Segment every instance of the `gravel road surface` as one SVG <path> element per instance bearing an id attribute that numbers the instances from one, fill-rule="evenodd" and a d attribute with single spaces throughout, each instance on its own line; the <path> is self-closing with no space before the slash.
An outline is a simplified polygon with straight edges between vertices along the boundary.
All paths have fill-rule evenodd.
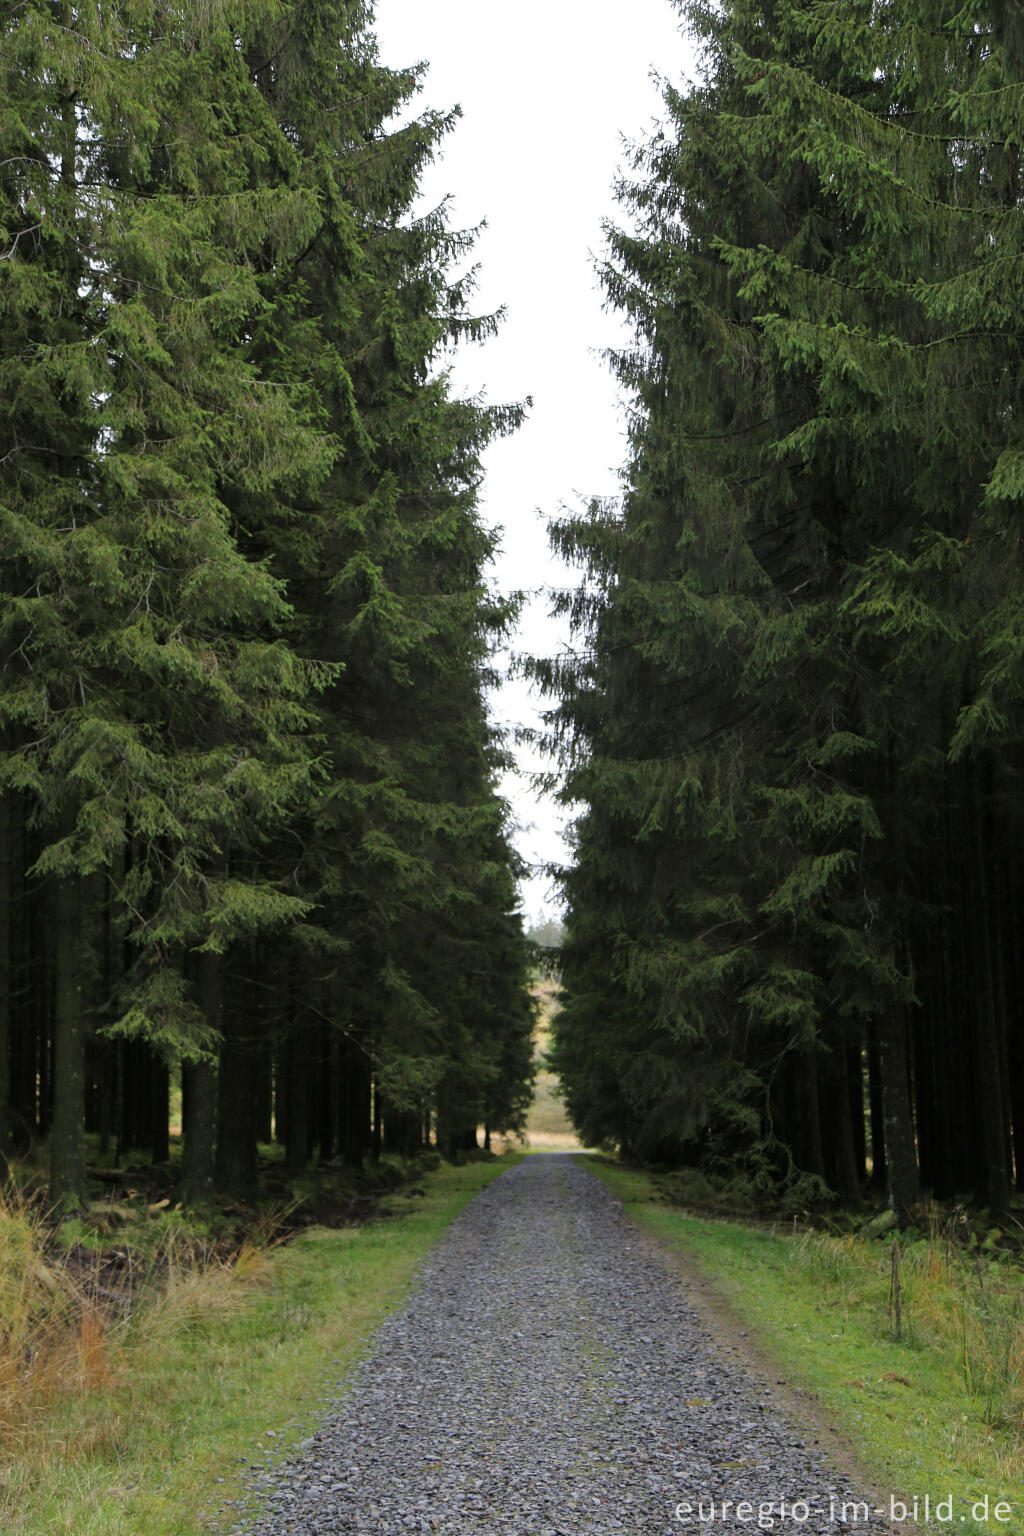
<path id="1" fill-rule="evenodd" d="M 768 1388 L 723 1354 L 667 1269 L 596 1176 L 564 1154 L 528 1156 L 472 1201 L 431 1256 L 408 1305 L 382 1325 L 373 1351 L 298 1460 L 255 1477 L 264 1512 L 246 1536 L 605 1536 L 733 1535 L 763 1530 L 867 1536 L 890 1530 L 869 1496 L 851 1486 L 783 1415 Z"/>

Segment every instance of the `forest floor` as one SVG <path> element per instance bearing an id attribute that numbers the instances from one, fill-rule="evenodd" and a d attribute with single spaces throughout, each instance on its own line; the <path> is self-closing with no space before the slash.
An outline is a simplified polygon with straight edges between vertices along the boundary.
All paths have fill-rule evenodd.
<path id="1" fill-rule="evenodd" d="M 749 1529 L 866 1535 L 891 1530 L 882 1494 L 851 1478 L 840 1443 L 826 1447 L 823 1429 L 799 1423 L 789 1391 L 729 1344 L 682 1291 L 667 1257 L 625 1217 L 621 1205 L 581 1159 L 546 1153 L 526 1158 L 467 1206 L 430 1257 L 408 1305 L 383 1324 L 368 1357 L 300 1456 L 261 1469 L 251 1484 L 265 1511 L 230 1528 L 254 1536 L 576 1536 L 668 1536 L 701 1530 L 727 1536 Z"/>

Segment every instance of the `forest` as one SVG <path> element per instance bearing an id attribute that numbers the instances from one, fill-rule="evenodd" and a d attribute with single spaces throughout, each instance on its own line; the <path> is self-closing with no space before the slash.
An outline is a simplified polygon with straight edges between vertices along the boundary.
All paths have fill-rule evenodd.
<path id="1" fill-rule="evenodd" d="M 168 1161 L 172 1081 L 181 1085 L 181 1194 L 186 1203 L 251 1185 L 259 1142 L 282 1142 L 287 1167 L 413 1151 L 432 1139 L 449 1154 L 521 1122 L 530 1093 L 532 1011 L 508 811 L 495 786 L 507 751 L 484 706 L 496 646 L 514 622 L 518 599 L 495 592 L 485 570 L 495 538 L 479 518 L 480 453 L 489 440 L 516 427 L 522 406 L 486 406 L 453 396 L 445 367 L 452 345 L 488 336 L 496 317 L 473 313 L 470 280 L 454 274 L 473 237 L 450 228 L 444 210 L 413 216 L 420 172 L 456 119 L 432 110 L 395 125 L 418 75 L 382 67 L 362 0 L 105 6 L 31 0 L 0 8 L 0 959 L 0 1158 L 49 1139 L 51 1201 L 65 1213 L 86 1206 L 87 1149 Z"/>
<path id="2" fill-rule="evenodd" d="M 374 0 L 0 0 L 0 1529 L 11 1536 L 179 1536 L 192 1532 L 629 1536 L 724 1526 L 876 1532 L 927 1524 L 989 1534 L 1024 1509 L 1024 755 L 1024 9 L 1012 0 L 661 0 L 679 26 L 656 64 L 661 117 L 625 148 L 592 277 L 620 338 L 602 357 L 623 413 L 618 441 L 557 378 L 560 205 L 589 199 L 582 151 L 624 103 L 586 79 L 587 45 L 605 28 L 615 76 L 625 18 L 590 0 L 529 0 L 512 19 L 467 0 L 386 10 Z M 526 187 L 528 256 L 550 287 L 551 345 L 530 352 L 538 384 L 496 392 L 513 302 L 484 303 L 488 231 L 431 188 L 461 109 L 427 104 L 427 63 L 392 65 L 428 11 L 431 47 L 471 30 L 478 87 L 503 100 L 486 185 Z M 529 631 L 533 579 L 499 581 L 497 558 L 533 514 L 504 450 L 529 442 L 544 393 L 574 454 L 586 433 L 619 459 L 618 491 L 540 508 L 555 560 L 545 587 L 563 639 Z M 558 907 L 524 916 L 539 875 L 512 772 L 541 745 L 543 787 L 567 816 L 569 858 L 548 861 Z M 532 684 L 542 723 L 500 723 L 508 674 Z M 521 64 L 545 47 L 559 69 L 560 103 Z M 504 472 L 516 522 L 497 528 L 491 486 Z M 514 112 L 551 125 L 542 165 Z M 467 354 L 490 382 L 465 386 Z"/>
<path id="3" fill-rule="evenodd" d="M 870 1182 L 905 1216 L 925 1192 L 1005 1212 L 1024 1181 L 1024 1034 L 1021 912 L 1024 572 L 1021 565 L 1024 246 L 1024 14 L 1005 0 L 852 0 L 846 4 L 695 0 L 684 8 L 703 50 L 698 84 L 666 88 L 664 125 L 638 148 L 617 192 L 624 218 L 610 232 L 604 291 L 629 318 L 634 339 L 612 359 L 632 414 L 621 505 L 596 504 L 555 524 L 553 539 L 582 569 L 582 584 L 562 600 L 579 640 L 575 652 L 534 668 L 552 696 L 550 719 L 565 800 L 577 808 L 556 1061 L 581 1135 L 641 1160 L 697 1167 L 767 1199 L 858 1201 Z"/>
<path id="4" fill-rule="evenodd" d="M 85 1208 L 89 1148 L 168 1163 L 181 1128 L 180 1195 L 187 1204 L 253 1184 L 259 1144 L 280 1142 L 287 1169 L 436 1147 L 452 1156 L 523 1125 L 532 1090 L 534 1017 L 511 818 L 497 779 L 513 758 L 486 701 L 520 604 L 487 574 L 498 537 L 479 513 L 483 450 L 522 423 L 526 401 L 491 406 L 452 390 L 451 349 L 491 337 L 501 317 L 473 310 L 472 234 L 415 207 L 423 170 L 455 125 L 457 111 L 400 116 L 420 76 L 382 65 L 363 0 L 91 4 L 31 0 L 0 8 L 0 1160 L 46 1143 L 54 1207 Z M 1020 955 L 1024 634 L 1022 385 L 1024 20 L 1011 0 L 686 0 L 675 7 L 702 50 L 698 83 L 664 85 L 664 122 L 633 150 L 601 269 L 605 295 L 634 337 L 610 359 L 630 418 L 621 496 L 555 518 L 551 542 L 582 574 L 555 602 L 574 627 L 573 648 L 526 664 L 548 699 L 550 786 L 575 816 L 557 972 L 563 989 L 552 1060 L 584 1143 L 733 1180 L 762 1200 L 857 1201 L 873 1187 L 904 1217 L 925 1191 L 1006 1212 L 1024 1177 L 1024 958 Z"/>

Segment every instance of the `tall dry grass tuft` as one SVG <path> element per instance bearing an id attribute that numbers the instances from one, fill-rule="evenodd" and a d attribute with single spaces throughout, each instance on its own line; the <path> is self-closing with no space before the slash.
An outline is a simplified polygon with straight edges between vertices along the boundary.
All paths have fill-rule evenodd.
<path id="1" fill-rule="evenodd" d="M 151 1251 L 148 1261 L 125 1270 L 118 1292 L 90 1280 L 88 1266 L 54 1249 L 53 1229 L 44 1214 L 10 1192 L 0 1195 L 0 1464 L 8 1468 L 34 1467 L 41 1478 L 57 1441 L 64 1466 L 115 1452 L 130 1405 L 134 1375 L 173 1338 L 202 1335 L 213 1321 L 241 1312 L 270 1269 L 258 1236 L 227 1256 L 183 1228 L 171 1228 Z M 0 1490 L 0 1527 L 14 1489 Z"/>
<path id="2" fill-rule="evenodd" d="M 132 1320 L 132 1336 L 159 1339 L 202 1333 L 216 1320 L 241 1312 L 249 1303 L 253 1289 L 270 1274 L 266 1253 L 248 1239 L 228 1257 L 219 1256 L 212 1246 L 198 1246 L 189 1239 L 171 1235 L 159 1252 L 158 1258 L 165 1276 L 161 1285 L 149 1287 L 139 1301 Z"/>
<path id="3" fill-rule="evenodd" d="M 42 1215 L 10 1194 L 0 1195 L 0 1443 L 7 1454 L 19 1452 L 36 1434 L 44 1413 L 63 1397 L 106 1387 L 116 1367 L 114 1346 L 106 1319 L 84 1290 L 64 1258 L 54 1259 L 48 1252 L 51 1233 Z"/>

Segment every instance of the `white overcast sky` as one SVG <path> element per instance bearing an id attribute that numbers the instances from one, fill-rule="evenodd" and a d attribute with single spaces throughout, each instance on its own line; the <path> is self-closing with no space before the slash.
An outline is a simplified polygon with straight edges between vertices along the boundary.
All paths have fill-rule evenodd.
<path id="1" fill-rule="evenodd" d="M 548 549 L 545 522 L 565 505 L 617 493 L 626 450 L 623 412 L 601 351 L 625 336 L 618 319 L 605 313 L 593 261 L 602 250 L 602 219 L 621 217 L 611 192 L 616 173 L 626 163 L 623 142 L 643 137 L 663 111 L 652 71 L 675 83 L 694 73 L 692 53 L 671 0 L 632 0 L 628 7 L 603 0 L 523 0 L 501 7 L 478 0 L 377 0 L 375 29 L 382 63 L 399 67 L 422 61 L 429 65 L 416 109 L 461 106 L 463 117 L 423 182 L 422 205 L 433 207 L 448 195 L 453 226 L 467 229 L 487 220 L 473 256 L 480 269 L 476 308 L 482 314 L 503 306 L 508 314 L 498 337 L 482 346 L 460 348 L 454 371 L 455 390 L 497 403 L 534 398 L 528 422 L 514 437 L 492 444 L 485 457 L 484 518 L 502 527 L 502 552 L 494 572 L 501 588 L 539 591 L 524 614 L 515 648 L 537 654 L 552 654 L 569 644 L 565 629 L 547 617 L 546 587 L 575 585 L 576 575 L 555 562 Z M 558 807 L 534 794 L 529 777 L 543 761 L 520 749 L 520 771 L 502 785 L 520 825 L 516 845 L 536 871 L 522 891 L 528 919 L 558 911 L 558 896 L 539 866 L 567 858 Z M 521 683 L 508 682 L 491 702 L 495 716 L 503 725 L 536 724 L 541 705 Z"/>

